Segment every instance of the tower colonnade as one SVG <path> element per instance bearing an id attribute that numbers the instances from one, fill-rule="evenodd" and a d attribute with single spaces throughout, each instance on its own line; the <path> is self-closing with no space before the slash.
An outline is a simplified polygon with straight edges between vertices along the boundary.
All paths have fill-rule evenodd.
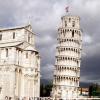
<path id="1" fill-rule="evenodd" d="M 77 16 L 64 16 L 60 19 L 62 20 L 62 24 L 60 28 L 58 30 L 58 36 L 57 38 L 58 44 L 56 48 L 55 64 L 54 75 L 53 84 L 52 93 L 52 97 L 55 98 L 65 99 L 70 98 L 77 98 L 78 96 L 78 91 L 80 76 L 80 67 L 81 59 L 82 37 L 82 33 L 81 31 L 79 21 L 80 23 L 80 18 Z"/>

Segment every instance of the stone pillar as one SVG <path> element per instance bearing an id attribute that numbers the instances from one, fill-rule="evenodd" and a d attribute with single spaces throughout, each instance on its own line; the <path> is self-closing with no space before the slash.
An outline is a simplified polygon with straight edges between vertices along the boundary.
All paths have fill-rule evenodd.
<path id="1" fill-rule="evenodd" d="M 21 83 L 22 75 L 22 71 L 23 70 L 19 69 L 19 73 L 18 84 L 18 97 L 21 97 Z"/>
<path id="2" fill-rule="evenodd" d="M 16 68 L 15 73 L 16 77 L 16 81 L 14 82 L 16 82 L 15 86 L 16 84 L 15 89 L 15 97 L 18 97 L 18 84 L 19 78 L 18 80 L 19 76 L 19 72 L 18 68 Z"/>
<path id="3" fill-rule="evenodd" d="M 21 78 L 21 97 L 24 97 L 24 75 L 22 71 Z"/>

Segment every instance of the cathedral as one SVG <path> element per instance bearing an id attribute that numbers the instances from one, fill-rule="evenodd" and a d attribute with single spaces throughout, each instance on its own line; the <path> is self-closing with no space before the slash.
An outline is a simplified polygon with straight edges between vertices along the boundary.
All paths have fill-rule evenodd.
<path id="1" fill-rule="evenodd" d="M 62 23 L 58 30 L 58 36 L 57 41 L 58 39 L 58 44 L 56 48 L 56 59 L 54 73 L 53 84 L 52 93 L 52 97 L 58 100 L 59 100 L 58 98 L 66 100 L 70 98 L 78 98 L 79 94 L 78 91 L 80 76 L 80 70 L 81 54 L 82 38 L 82 33 L 80 27 L 80 18 L 77 16 L 66 15 L 62 17 L 61 20 Z"/>
<path id="2" fill-rule="evenodd" d="M 28 98 L 39 97 L 40 89 L 40 56 L 38 51 L 36 50 L 35 45 L 35 34 L 32 30 L 32 27 L 29 23 L 29 25 L 21 27 L 13 28 L 8 28 L 0 29 L 0 100 L 16 100 L 24 98 Z"/>

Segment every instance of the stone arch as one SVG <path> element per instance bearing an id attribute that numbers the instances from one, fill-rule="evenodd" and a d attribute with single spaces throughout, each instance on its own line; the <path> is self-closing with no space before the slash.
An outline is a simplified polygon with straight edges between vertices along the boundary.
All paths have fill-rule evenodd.
<path id="1" fill-rule="evenodd" d="M 71 80 L 70 76 L 69 79 L 70 80 Z"/>
<path id="2" fill-rule="evenodd" d="M 79 64 L 78 60 L 77 62 L 77 66 Z"/>
<path id="3" fill-rule="evenodd" d="M 63 32 L 64 34 L 64 30 L 63 28 Z"/>
<path id="4" fill-rule="evenodd" d="M 68 80 L 68 77 L 65 78 Z"/>
<path id="5" fill-rule="evenodd" d="M 67 57 L 65 57 L 65 60 L 67 60 Z"/>
<path id="6" fill-rule="evenodd" d="M 75 79 L 74 77 L 74 81 L 75 83 Z"/>
<path id="7" fill-rule="evenodd" d="M 69 67 L 66 68 L 69 70 Z"/>
<path id="8" fill-rule="evenodd" d="M 64 70 L 63 66 L 62 68 L 62 72 Z"/>
<path id="9" fill-rule="evenodd" d="M 76 52 L 76 50 L 77 49 L 73 48 L 73 51 Z"/>
<path id="10" fill-rule="evenodd" d="M 73 51 L 73 48 L 71 48 L 71 51 Z"/>
<path id="11" fill-rule="evenodd" d="M 60 50 L 62 53 L 62 48 Z"/>
<path id="12" fill-rule="evenodd" d="M 71 39 L 69 39 L 69 42 L 71 42 Z"/>
<path id="13" fill-rule="evenodd" d="M 74 80 L 73 76 L 71 80 L 73 81 Z"/>
<path id="14" fill-rule="evenodd" d="M 19 69 L 19 73 L 22 74 L 22 69 Z"/>
<path id="15" fill-rule="evenodd" d="M 79 32 L 79 36 L 81 36 L 80 30 Z"/>
<path id="16" fill-rule="evenodd" d="M 8 96 L 5 96 L 5 100 L 8 100 Z"/>
<path id="17" fill-rule="evenodd" d="M 78 50 L 76 48 L 76 53 L 78 53 Z"/>
<path id="18" fill-rule="evenodd" d="M 71 70 L 71 67 L 68 69 Z"/>
<path id="19" fill-rule="evenodd" d="M 66 34 L 66 30 L 65 28 L 65 32 Z"/>
<path id="20" fill-rule="evenodd" d="M 72 37 L 74 37 L 74 30 L 72 30 Z"/>
<path id="21" fill-rule="evenodd" d="M 60 65 L 60 72 L 62 68 L 61 67 Z"/>
<path id="22" fill-rule="evenodd" d="M 15 72 L 19 72 L 18 68 L 15 68 Z"/>
<path id="23" fill-rule="evenodd" d="M 71 22 L 71 18 L 69 18 L 69 22 Z"/>
<path id="24" fill-rule="evenodd" d="M 74 71 L 74 68 L 71 69 Z"/>
<path id="25" fill-rule="evenodd" d="M 58 81 L 60 81 L 60 77 L 59 76 L 57 77 Z"/>

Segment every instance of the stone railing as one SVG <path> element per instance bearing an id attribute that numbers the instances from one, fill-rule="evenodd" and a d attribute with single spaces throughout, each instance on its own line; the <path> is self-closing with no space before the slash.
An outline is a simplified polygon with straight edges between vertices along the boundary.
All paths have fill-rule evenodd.
<path id="1" fill-rule="evenodd" d="M 19 98 L 14 100 L 100 100 L 100 98 L 74 98 L 64 99 L 56 98 L 56 99 L 49 97 L 33 97 L 35 98 L 29 97 L 31 98 Z"/>

